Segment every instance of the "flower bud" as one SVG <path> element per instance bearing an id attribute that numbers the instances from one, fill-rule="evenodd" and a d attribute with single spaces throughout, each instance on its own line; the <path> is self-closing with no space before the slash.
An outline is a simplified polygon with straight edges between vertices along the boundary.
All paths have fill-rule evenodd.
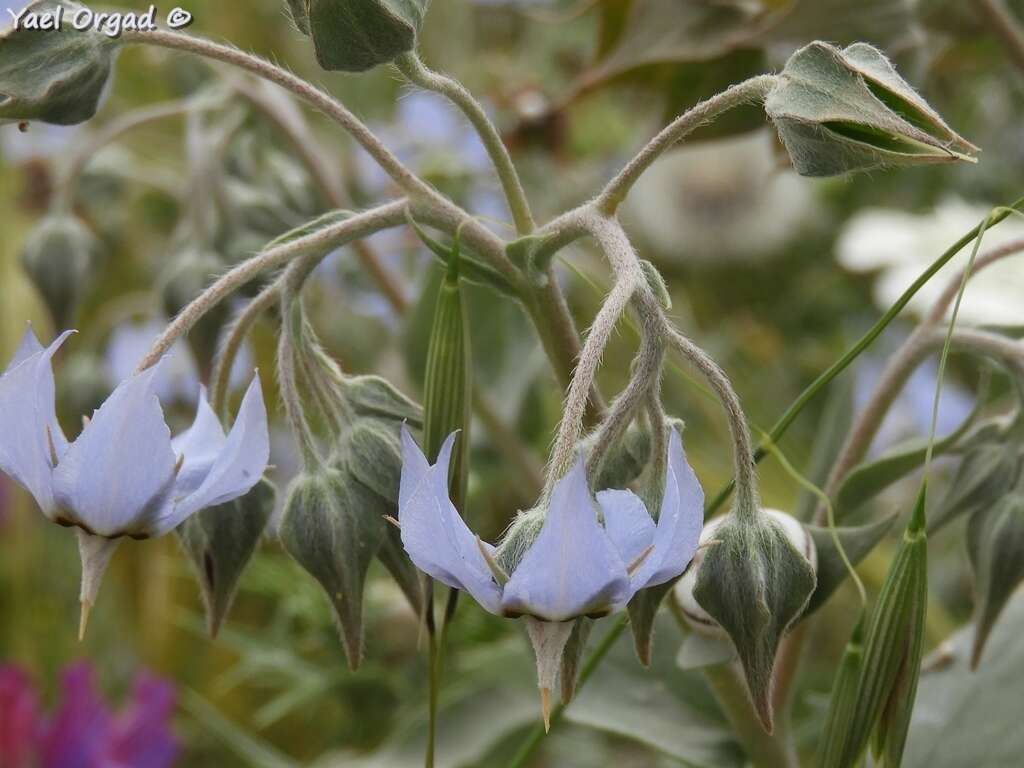
<path id="1" fill-rule="evenodd" d="M 22 264 L 44 301 L 57 328 L 71 327 L 75 309 L 89 285 L 89 280 L 94 272 L 99 251 L 99 242 L 82 221 L 69 214 L 58 213 L 47 215 L 30 234 L 21 255 Z"/>
<path id="2" fill-rule="evenodd" d="M 318 62 L 322 68 L 331 71 L 361 72 L 391 61 L 402 54 L 412 51 L 428 5 L 428 0 L 288 0 L 289 9 L 297 28 L 312 38 Z"/>
<path id="3" fill-rule="evenodd" d="M 443 442 L 453 431 L 463 430 L 452 457 L 451 498 L 457 509 L 463 510 L 468 479 L 468 460 L 472 373 L 468 315 L 460 284 L 460 256 L 457 238 L 449 256 L 447 272 L 439 289 L 428 347 L 424 382 L 424 412 L 423 445 L 428 459 L 435 460 Z"/>
<path id="4" fill-rule="evenodd" d="M 595 489 L 624 488 L 637 479 L 650 460 L 652 447 L 650 432 L 645 428 L 633 423 L 626 432 L 608 451 L 601 465 L 594 483 Z M 580 446 L 587 456 L 591 453 L 594 441 L 600 434 L 595 432 Z"/>
<path id="5" fill-rule="evenodd" d="M 179 541 L 192 563 L 199 582 L 207 616 L 208 629 L 212 638 L 216 636 L 232 605 L 240 576 L 251 559 L 267 525 L 275 504 L 276 490 L 271 482 L 263 479 L 246 494 L 225 504 L 203 510 L 187 519 L 176 531 Z"/>
<path id="6" fill-rule="evenodd" d="M 976 668 L 991 630 L 1011 596 L 1024 579 L 1024 495 L 1017 491 L 1006 496 L 989 508 L 977 511 L 969 521 L 967 531 L 968 551 L 975 582 L 975 605 L 974 618 L 976 627 L 971 659 L 971 668 Z"/>
<path id="7" fill-rule="evenodd" d="M 780 74 L 780 83 L 767 97 L 764 107 L 774 123 L 798 173 L 807 176 L 827 176 L 882 167 L 963 160 L 973 161 L 972 155 L 978 149 L 950 129 L 941 118 L 897 73 L 887 58 L 870 44 L 858 43 L 841 50 L 825 42 L 813 42 L 793 54 Z"/>
<path id="8" fill-rule="evenodd" d="M 0 123 L 37 120 L 58 125 L 70 125 L 87 121 L 96 113 L 109 79 L 117 41 L 99 32 L 74 30 L 69 19 L 85 7 L 71 0 L 37 0 L 26 7 L 19 26 L 13 25 L 0 35 Z M 60 12 L 64 22 L 58 30 L 44 30 L 34 28 L 26 21 L 30 17 L 40 18 Z"/>
<path id="9" fill-rule="evenodd" d="M 224 266 L 216 254 L 190 248 L 180 254 L 163 279 L 162 297 L 165 313 L 173 318 L 199 295 L 223 270 Z M 207 371 L 213 360 L 222 329 L 230 318 L 230 308 L 227 302 L 221 302 L 203 316 L 188 334 L 187 339 L 200 370 Z"/>
<path id="10" fill-rule="evenodd" d="M 677 589 L 684 612 L 693 625 L 701 631 L 716 633 L 724 631 L 732 641 L 743 669 L 754 708 L 766 730 L 771 733 L 773 723 L 772 696 L 774 662 L 781 638 L 802 614 L 815 587 L 816 552 L 811 537 L 794 517 L 772 510 L 767 510 L 751 520 L 744 520 L 733 514 L 708 523 L 700 538 L 704 545 Z"/>
<path id="11" fill-rule="evenodd" d="M 364 583 L 370 563 L 380 548 L 385 535 L 385 516 L 388 512 L 386 503 L 343 471 L 335 469 L 323 469 L 315 472 L 305 472 L 294 480 L 289 491 L 279 533 L 285 551 L 321 584 L 329 599 L 337 619 L 349 665 L 353 669 L 358 668 L 362 655 L 362 615 Z"/>

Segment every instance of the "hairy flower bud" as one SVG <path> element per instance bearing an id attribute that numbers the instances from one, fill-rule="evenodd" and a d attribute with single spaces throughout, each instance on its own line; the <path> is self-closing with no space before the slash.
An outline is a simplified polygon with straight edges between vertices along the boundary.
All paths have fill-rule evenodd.
<path id="1" fill-rule="evenodd" d="M 273 484 L 264 479 L 243 496 L 218 506 L 206 509 L 191 517 L 177 529 L 179 541 L 191 561 L 200 584 L 203 601 L 206 609 L 208 629 L 211 636 L 216 636 L 232 605 L 240 576 L 252 557 L 273 511 L 276 494 Z"/>
<path id="2" fill-rule="evenodd" d="M 422 408 L 399 391 L 387 380 L 379 376 L 367 375 L 361 376 L 344 377 L 340 385 L 345 399 L 359 416 L 377 418 L 409 423 L 411 427 L 418 429 L 422 427 L 423 415 Z"/>
<path id="3" fill-rule="evenodd" d="M 99 250 L 99 242 L 82 221 L 65 212 L 47 215 L 30 234 L 21 255 L 22 264 L 46 304 L 57 328 L 70 327 L 77 306 L 88 286 L 90 278 L 94 271 Z"/>
<path id="4" fill-rule="evenodd" d="M 951 130 L 938 114 L 900 77 L 886 57 L 870 45 L 858 43 L 841 50 L 825 42 L 813 42 L 793 54 L 782 71 L 779 84 L 766 98 L 765 109 L 774 123 L 798 173 L 807 176 L 827 176 L 879 167 L 968 160 L 978 149 Z"/>
<path id="5" fill-rule="evenodd" d="M 342 453 L 346 459 L 346 465 L 357 480 L 379 496 L 396 505 L 398 501 L 402 462 L 401 445 L 397 428 L 375 419 L 357 419 L 342 436 Z"/>
<path id="6" fill-rule="evenodd" d="M 312 38 L 318 62 L 322 68 L 332 71 L 360 72 L 391 61 L 400 55 L 413 50 L 430 0 L 288 0 L 289 9 L 297 28 Z"/>
<path id="7" fill-rule="evenodd" d="M 699 551 L 690 570 L 680 583 L 677 594 L 687 617 L 697 629 L 711 633 L 725 632 L 733 643 L 745 674 L 753 705 L 766 730 L 771 732 L 773 720 L 771 698 L 775 657 L 781 638 L 802 614 L 815 588 L 816 553 L 811 537 L 794 517 L 768 509 L 751 523 L 731 515 L 710 522 L 700 537 L 705 548 Z"/>
<path id="8" fill-rule="evenodd" d="M 37 0 L 24 9 L 18 25 L 13 25 L 0 36 L 0 123 L 38 120 L 46 123 L 69 125 L 85 122 L 96 114 L 109 79 L 117 41 L 99 32 L 74 30 L 69 19 L 85 6 L 71 0 Z M 58 29 L 41 29 L 40 20 L 54 18 L 58 12 L 65 21 Z"/>
<path id="9" fill-rule="evenodd" d="M 336 469 L 323 469 L 313 473 L 305 472 L 294 480 L 289 491 L 280 528 L 280 539 L 288 554 L 319 582 L 328 596 L 336 617 L 350 668 L 357 669 L 362 657 L 362 615 L 364 582 L 370 563 L 380 548 L 384 537 L 386 503 L 344 472 Z"/>

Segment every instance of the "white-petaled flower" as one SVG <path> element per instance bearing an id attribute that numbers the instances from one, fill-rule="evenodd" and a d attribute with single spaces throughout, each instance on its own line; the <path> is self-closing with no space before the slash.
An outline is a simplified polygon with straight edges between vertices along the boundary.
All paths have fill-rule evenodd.
<path id="1" fill-rule="evenodd" d="M 842 266 L 854 272 L 877 273 L 874 295 L 879 308 L 888 308 L 938 256 L 967 231 L 979 224 L 989 212 L 988 208 L 953 198 L 940 203 L 931 213 L 918 214 L 881 209 L 866 209 L 850 219 L 837 241 L 836 256 Z M 959 322 L 976 325 L 1024 325 L 1024 260 L 1010 257 L 979 271 L 971 281 L 960 308 Z M 956 271 L 966 267 L 972 247 L 967 246 L 915 295 L 909 307 L 919 315 L 927 313 Z M 1024 238 L 1024 221 L 1012 216 L 983 235 L 982 251 Z"/>

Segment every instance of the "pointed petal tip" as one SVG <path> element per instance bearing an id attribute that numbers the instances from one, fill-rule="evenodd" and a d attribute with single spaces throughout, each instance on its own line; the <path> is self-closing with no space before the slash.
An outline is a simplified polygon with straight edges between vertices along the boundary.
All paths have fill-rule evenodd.
<path id="1" fill-rule="evenodd" d="M 84 600 L 80 603 L 81 608 L 80 615 L 80 621 L 78 635 L 78 641 L 83 643 L 86 632 L 92 608 L 92 603 Z"/>
<path id="2" fill-rule="evenodd" d="M 545 733 L 549 733 L 551 722 L 551 690 L 543 686 L 540 690 L 542 716 L 544 725 Z"/>

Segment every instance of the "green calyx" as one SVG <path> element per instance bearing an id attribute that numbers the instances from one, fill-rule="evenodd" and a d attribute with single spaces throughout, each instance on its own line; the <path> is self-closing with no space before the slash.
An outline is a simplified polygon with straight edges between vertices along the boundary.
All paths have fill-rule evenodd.
<path id="1" fill-rule="evenodd" d="M 57 328 L 69 327 L 78 304 L 89 284 L 89 279 L 96 269 L 101 244 L 83 222 L 69 213 L 53 213 L 44 218 L 29 235 L 21 254 L 21 263 L 46 304 Z"/>
<path id="2" fill-rule="evenodd" d="M 697 602 L 729 635 L 739 657 L 754 707 L 766 731 L 771 732 L 773 725 L 772 692 L 774 663 L 780 640 L 803 613 L 816 586 L 815 570 L 806 557 L 795 548 L 782 528 L 762 512 L 750 518 L 731 517 L 715 530 L 715 543 L 708 548 L 698 572 L 694 593 Z"/>
<path id="3" fill-rule="evenodd" d="M 60 125 L 73 125 L 89 120 L 97 111 L 109 80 L 118 41 L 98 31 L 81 31 L 74 29 L 70 21 L 84 6 L 70 0 L 37 0 L 27 7 L 19 27 L 12 26 L 0 36 L 0 123 L 38 121 Z M 30 29 L 28 18 L 54 17 L 59 13 L 63 21 L 58 29 Z"/>
<path id="4" fill-rule="evenodd" d="M 779 85 L 767 96 L 765 107 L 788 151 L 798 174 L 809 176 L 827 176 L 880 167 L 965 160 L 972 161 L 977 148 L 955 133 L 929 105 L 898 74 L 885 56 L 870 45 L 859 43 L 841 50 L 827 43 L 814 42 L 794 53 L 780 75 Z"/>
<path id="5" fill-rule="evenodd" d="M 288 0 L 288 8 L 298 30 L 312 38 L 318 62 L 323 69 L 331 71 L 361 72 L 391 61 L 414 48 L 430 0 Z"/>

